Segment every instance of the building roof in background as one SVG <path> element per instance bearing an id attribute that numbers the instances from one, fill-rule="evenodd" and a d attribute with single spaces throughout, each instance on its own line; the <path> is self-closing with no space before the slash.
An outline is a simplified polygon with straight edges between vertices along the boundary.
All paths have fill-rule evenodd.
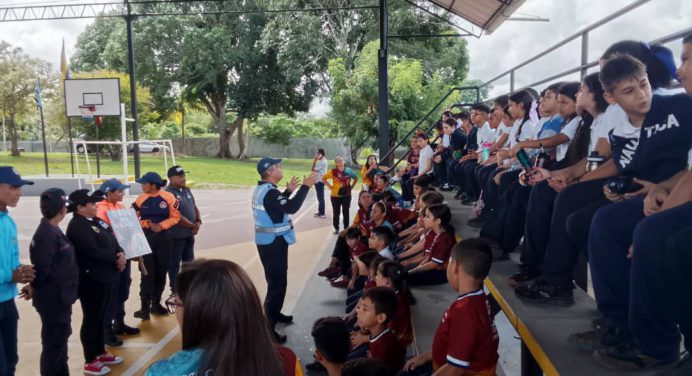
<path id="1" fill-rule="evenodd" d="M 427 0 L 438 6 L 447 10 L 451 13 L 468 21 L 484 30 L 486 34 L 492 33 L 520 7 L 526 0 Z"/>

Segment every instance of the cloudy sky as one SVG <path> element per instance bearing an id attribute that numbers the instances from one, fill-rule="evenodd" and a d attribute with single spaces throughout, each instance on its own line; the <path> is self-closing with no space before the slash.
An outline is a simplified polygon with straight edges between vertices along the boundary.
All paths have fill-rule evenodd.
<path id="1" fill-rule="evenodd" d="M 517 12 L 550 19 L 550 22 L 523 22 L 513 21 L 505 22 L 493 35 L 483 35 L 480 39 L 468 38 L 471 62 L 470 77 L 487 80 L 543 50 L 581 28 L 633 2 L 632 0 L 527 0 Z M 651 40 L 688 27 L 692 24 L 692 0 L 652 0 L 639 8 L 592 32 L 590 36 L 589 51 L 590 60 L 596 58 L 611 43 L 625 38 Z M 64 37 L 68 56 L 73 54 L 77 36 L 93 20 L 59 20 L 55 21 L 43 21 L 0 23 L 0 38 L 15 46 L 21 47 L 29 54 L 51 62 L 56 70 L 59 65 L 61 42 Z M 530 83 L 547 75 L 575 66 L 579 63 L 580 44 L 577 40 L 552 53 L 531 66 L 516 72 L 516 87 Z M 96 2 L 91 0 L 0 0 L 0 7 L 21 5 Z M 492 93 L 496 94 L 508 90 L 508 77 L 495 83 Z M 669 45 L 678 57 L 681 43 L 677 41 Z M 108 0 L 95 0 L 101 2 Z"/>

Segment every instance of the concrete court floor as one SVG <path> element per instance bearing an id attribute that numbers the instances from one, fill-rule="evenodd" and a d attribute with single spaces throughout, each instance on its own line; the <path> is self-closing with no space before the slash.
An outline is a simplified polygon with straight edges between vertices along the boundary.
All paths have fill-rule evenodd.
<path id="1" fill-rule="evenodd" d="M 193 191 L 204 222 L 196 241 L 196 257 L 229 259 L 239 264 L 249 273 L 262 299 L 266 290 L 262 267 L 253 240 L 252 217 L 250 207 L 251 189 Z M 133 268 L 130 298 L 126 304 L 126 321 L 129 325 L 141 327 L 142 332 L 139 336 L 124 337 L 124 346 L 107 350 L 124 358 L 124 363 L 112 367 L 111 375 L 142 375 L 148 365 L 171 354 L 180 349 L 180 333 L 174 316 L 153 316 L 150 321 L 142 322 L 131 315 L 139 306 L 138 298 L 140 273 Z M 299 296 L 321 257 L 325 246 L 332 237 L 331 218 L 325 219 L 312 218 L 318 205 L 312 189 L 301 209 L 293 218 L 297 233 L 298 242 L 290 248 L 288 292 L 283 312 L 291 313 Z M 41 348 L 40 335 L 40 319 L 30 302 L 16 299 L 20 315 L 19 328 L 19 362 L 16 375 L 38 375 Z M 23 263 L 28 263 L 28 249 L 31 238 L 40 220 L 40 214 L 37 197 L 22 197 L 17 208 L 11 208 L 10 214 L 17 223 L 19 240 L 20 257 Z M 69 340 L 69 364 L 71 374 L 82 374 L 83 356 L 79 335 L 82 316 L 78 301 L 73 307 L 72 326 L 73 333 Z M 65 229 L 70 218 L 69 214 L 60 226 Z M 134 200 L 133 196 L 125 199 L 126 206 Z M 327 213 L 332 212 L 327 199 Z M 164 300 L 169 295 L 165 291 Z"/>

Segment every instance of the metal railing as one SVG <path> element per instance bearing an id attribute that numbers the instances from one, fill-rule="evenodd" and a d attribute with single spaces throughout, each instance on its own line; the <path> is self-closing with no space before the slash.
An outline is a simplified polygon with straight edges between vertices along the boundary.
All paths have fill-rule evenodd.
<path id="1" fill-rule="evenodd" d="M 476 103 L 457 103 L 453 107 L 466 106 L 470 106 L 474 104 L 480 102 L 480 87 L 472 86 L 473 87 L 466 86 L 464 87 L 454 87 L 444 96 L 438 101 L 436 105 L 431 108 L 422 119 L 418 121 L 414 127 L 408 132 L 392 147 L 389 150 L 381 159 L 380 163 L 384 164 L 403 143 L 407 141 L 414 132 L 421 129 L 421 125 L 426 121 L 432 121 L 429 118 L 432 114 L 439 110 L 443 103 L 454 93 L 458 91 L 461 92 L 467 90 L 471 90 L 475 91 L 476 97 Z M 390 169 L 394 169 L 398 165 L 405 159 L 410 151 L 410 148 L 405 154 L 390 167 Z M 431 132 L 435 125 L 433 121 L 431 125 L 424 129 L 425 133 Z"/>
<path id="2" fill-rule="evenodd" d="M 565 45 L 581 37 L 581 65 L 556 74 L 544 79 L 523 87 L 522 88 L 538 85 L 580 71 L 582 79 L 586 75 L 587 69 L 598 64 L 598 60 L 589 62 L 588 52 L 589 38 L 589 32 L 600 27 L 621 16 L 651 1 L 652 0 L 638 0 L 585 27 L 534 56 L 516 65 L 482 84 L 481 87 L 487 86 L 508 75 L 510 76 L 510 93 L 515 91 L 515 72 L 519 69 L 526 66 Z"/>

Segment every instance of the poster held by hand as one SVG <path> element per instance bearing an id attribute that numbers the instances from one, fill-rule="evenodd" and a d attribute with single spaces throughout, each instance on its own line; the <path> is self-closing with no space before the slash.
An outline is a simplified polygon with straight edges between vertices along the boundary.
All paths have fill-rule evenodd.
<path id="1" fill-rule="evenodd" d="M 107 212 L 107 215 L 119 244 L 123 249 L 128 260 L 152 253 L 151 249 L 146 238 L 134 211 L 132 208 L 124 209 L 111 210 Z"/>

